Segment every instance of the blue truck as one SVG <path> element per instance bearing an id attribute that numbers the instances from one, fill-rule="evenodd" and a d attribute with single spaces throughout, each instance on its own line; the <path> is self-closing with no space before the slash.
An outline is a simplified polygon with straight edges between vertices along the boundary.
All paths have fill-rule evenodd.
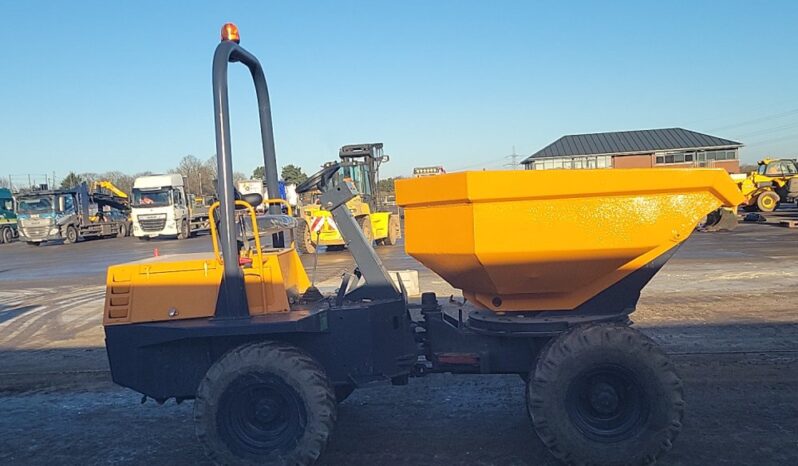
<path id="1" fill-rule="evenodd" d="M 73 188 L 53 190 L 46 189 L 32 190 L 20 193 L 16 197 L 19 235 L 21 239 L 30 245 L 37 246 L 48 241 L 62 241 L 67 244 L 74 243 L 82 239 L 128 236 L 130 231 L 129 208 L 127 199 L 95 192 L 89 192 L 86 182 Z"/>

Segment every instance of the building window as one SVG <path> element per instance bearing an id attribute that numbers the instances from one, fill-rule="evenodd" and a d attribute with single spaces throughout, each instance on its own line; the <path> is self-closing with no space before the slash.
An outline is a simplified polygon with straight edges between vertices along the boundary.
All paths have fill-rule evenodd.
<path id="1" fill-rule="evenodd" d="M 732 150 L 724 150 L 688 151 L 663 153 L 656 155 L 655 160 L 657 165 L 664 164 L 670 164 L 693 163 L 699 165 L 705 165 L 705 162 L 710 161 L 736 160 L 738 156 L 737 148 Z"/>
<path id="2" fill-rule="evenodd" d="M 527 165 L 529 169 L 539 170 L 556 169 L 583 169 L 608 168 L 612 167 L 612 156 L 575 156 L 573 157 L 560 157 L 548 158 L 534 161 Z"/>

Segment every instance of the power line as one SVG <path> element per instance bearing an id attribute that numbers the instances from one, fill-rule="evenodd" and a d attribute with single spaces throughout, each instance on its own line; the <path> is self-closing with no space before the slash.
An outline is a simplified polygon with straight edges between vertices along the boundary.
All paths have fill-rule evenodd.
<path id="1" fill-rule="evenodd" d="M 719 127 L 708 130 L 709 131 L 717 131 L 722 130 L 755 124 L 776 119 L 783 118 L 791 115 L 798 114 L 798 109 L 791 110 L 779 113 L 768 115 L 754 119 L 745 121 L 738 123 Z"/>

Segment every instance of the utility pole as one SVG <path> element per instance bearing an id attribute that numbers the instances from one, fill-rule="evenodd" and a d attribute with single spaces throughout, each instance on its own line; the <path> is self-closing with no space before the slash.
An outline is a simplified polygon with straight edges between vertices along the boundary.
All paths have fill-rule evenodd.
<path id="1" fill-rule="evenodd" d="M 512 147 L 512 154 L 511 154 L 505 157 L 511 161 L 502 165 L 511 169 L 514 170 L 518 169 L 519 164 L 518 161 L 518 157 L 520 157 L 520 155 L 516 153 L 516 149 L 514 145 Z"/>

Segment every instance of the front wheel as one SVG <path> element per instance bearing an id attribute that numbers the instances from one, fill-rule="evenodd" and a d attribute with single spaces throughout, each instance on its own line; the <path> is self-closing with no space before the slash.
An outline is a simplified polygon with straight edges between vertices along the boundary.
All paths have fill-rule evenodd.
<path id="1" fill-rule="evenodd" d="M 772 191 L 765 191 L 758 196 L 756 202 L 757 207 L 760 211 L 765 212 L 773 212 L 777 207 L 780 201 L 780 198 L 778 194 Z"/>
<path id="2" fill-rule="evenodd" d="M 366 243 L 370 245 L 373 244 L 373 234 L 370 216 L 366 215 L 357 218 L 357 222 L 361 229 L 363 233 L 366 240 Z"/>
<path id="3" fill-rule="evenodd" d="M 194 409 L 197 436 L 211 459 L 218 464 L 308 465 L 316 461 L 326 445 L 337 417 L 337 407 L 335 393 L 322 367 L 311 357 L 294 346 L 270 342 L 243 345 L 229 352 L 211 366 L 198 389 Z"/>
<path id="4" fill-rule="evenodd" d="M 120 224 L 116 237 L 118 238 L 122 238 L 127 236 L 128 234 L 128 230 L 127 225 L 123 223 L 124 224 Z"/>
<path id="5" fill-rule="evenodd" d="M 9 227 L 4 227 L 0 233 L 0 243 L 11 243 L 13 239 L 13 232 L 11 228 Z"/>
<path id="6" fill-rule="evenodd" d="M 301 253 L 311 254 L 315 253 L 317 246 L 313 243 L 309 224 L 303 219 L 299 219 L 294 232 L 295 248 Z"/>
<path id="7" fill-rule="evenodd" d="M 177 238 L 181 240 L 190 238 L 190 228 L 188 222 L 184 220 L 185 221 L 181 222 L 181 226 L 177 236 Z"/>
<path id="8" fill-rule="evenodd" d="M 681 428 L 684 406 L 682 383 L 668 358 L 651 339 L 631 328 L 618 324 L 594 324 L 575 327 L 552 341 L 543 350 L 527 385 L 527 408 L 538 435 L 554 456 L 567 464 L 650 464 L 670 448 Z"/>
<path id="9" fill-rule="evenodd" d="M 77 229 L 73 226 L 69 225 L 66 229 L 64 241 L 67 244 L 73 244 L 77 242 L 78 240 L 78 233 Z"/>

